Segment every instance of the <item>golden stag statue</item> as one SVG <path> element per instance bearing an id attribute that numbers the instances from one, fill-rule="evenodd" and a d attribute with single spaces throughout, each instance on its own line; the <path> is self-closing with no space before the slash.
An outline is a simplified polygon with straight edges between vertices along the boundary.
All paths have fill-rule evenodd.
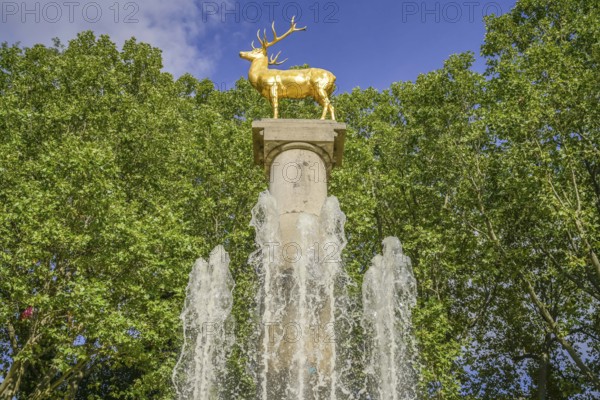
<path id="1" fill-rule="evenodd" d="M 270 59 L 267 54 L 267 49 L 292 33 L 296 31 L 306 30 L 306 27 L 297 28 L 293 17 L 291 21 L 291 28 L 284 34 L 278 37 L 275 28 L 275 22 L 272 23 L 273 38 L 272 42 L 267 40 L 266 30 L 263 31 L 263 38 L 260 37 L 260 28 L 257 33 L 258 40 L 261 45 L 259 49 L 251 43 L 253 50 L 240 52 L 240 57 L 252 62 L 248 74 L 250 83 L 261 95 L 269 100 L 273 108 L 274 118 L 278 118 L 278 98 L 290 98 L 301 99 L 309 96 L 315 99 L 323 108 L 321 119 L 325 119 L 329 110 L 331 119 L 335 120 L 334 110 L 329 98 L 333 91 L 336 77 L 329 71 L 317 68 L 312 68 L 293 70 L 268 69 L 268 65 L 279 65 L 288 60 L 276 61 L 281 52 Z"/>

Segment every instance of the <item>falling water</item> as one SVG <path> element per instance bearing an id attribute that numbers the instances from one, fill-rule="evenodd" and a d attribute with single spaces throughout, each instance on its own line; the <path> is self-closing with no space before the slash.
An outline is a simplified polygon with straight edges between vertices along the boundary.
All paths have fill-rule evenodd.
<path id="1" fill-rule="evenodd" d="M 231 332 L 230 315 L 233 303 L 232 291 L 234 283 L 229 270 L 229 256 L 220 245 L 211 252 L 208 264 L 202 257 L 197 260 L 190 274 L 185 305 L 181 315 L 184 331 L 184 344 L 178 361 L 174 370 L 172 378 L 179 400 L 202 400 L 225 399 L 230 397 L 221 393 L 226 372 L 225 361 L 234 338 Z"/>
<path id="2" fill-rule="evenodd" d="M 373 258 L 371 266 L 364 276 L 362 291 L 363 299 L 364 327 L 367 339 L 366 366 L 368 392 L 373 399 L 386 400 L 409 400 L 416 399 L 417 375 L 415 368 L 416 349 L 411 329 L 411 311 L 416 303 L 416 283 L 412 270 L 410 258 L 403 254 L 400 241 L 395 237 L 387 237 L 383 242 L 383 255 L 378 255 Z"/>
<path id="3" fill-rule="evenodd" d="M 249 258 L 259 274 L 261 285 L 257 296 L 262 331 L 258 352 L 259 366 L 259 398 L 263 400 L 272 399 L 336 399 L 337 382 L 335 321 L 344 303 L 335 283 L 344 275 L 340 254 L 346 243 L 344 232 L 345 215 L 341 211 L 336 197 L 329 197 L 325 202 L 320 216 L 300 213 L 296 223 L 298 242 L 282 243 L 277 205 L 275 200 L 267 190 L 261 194 L 258 202 L 252 212 L 252 224 L 256 230 L 256 242 L 259 249 Z"/>
<path id="4" fill-rule="evenodd" d="M 251 362 L 248 369 L 257 386 L 256 400 L 416 400 L 415 344 L 411 332 L 411 310 L 416 301 L 416 285 L 409 258 L 403 255 L 399 239 L 385 238 L 383 255 L 375 257 L 364 277 L 362 292 L 363 314 L 360 313 L 360 296 L 350 296 L 347 289 L 352 285 L 358 288 L 344 271 L 341 255 L 346 243 L 344 231 L 345 217 L 335 196 L 327 198 L 319 216 L 300 213 L 295 221 L 296 242 L 283 243 L 279 212 L 275 198 L 265 190 L 253 209 L 251 225 L 255 228 L 257 249 L 248 259 L 259 277 L 256 317 L 258 327 L 256 336 L 246 351 Z M 173 375 L 178 399 L 208 400 L 237 398 L 235 394 L 224 392 L 226 372 L 225 362 L 234 338 L 226 328 L 230 318 L 233 282 L 228 271 L 229 258 L 220 245 L 211 253 L 209 264 L 199 258 L 191 274 L 183 314 L 185 341 L 181 356 Z M 365 343 L 357 344 L 357 333 L 362 327 Z"/>

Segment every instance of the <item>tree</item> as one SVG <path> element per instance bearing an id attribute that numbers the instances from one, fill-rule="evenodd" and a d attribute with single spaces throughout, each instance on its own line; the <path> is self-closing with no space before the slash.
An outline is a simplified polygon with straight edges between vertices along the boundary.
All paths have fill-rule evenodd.
<path id="1" fill-rule="evenodd" d="M 237 122 L 225 119 L 206 106 L 207 86 L 188 75 L 174 82 L 171 75 L 161 72 L 160 50 L 129 40 L 120 53 L 106 35 L 98 38 L 87 31 L 64 47 L 47 48 L 40 45 L 25 49 L 4 44 L 1 49 L 0 184 L 0 258 L 0 350 L 2 367 L 1 398 L 169 398 L 171 391 L 168 379 L 181 343 L 176 327 L 191 262 L 219 242 L 241 247 L 249 245 L 249 209 L 262 184 L 259 171 L 239 167 L 251 164 L 251 154 L 240 151 L 251 143 Z M 235 190 L 237 197 L 227 197 Z"/>
<path id="2" fill-rule="evenodd" d="M 517 269 L 519 279 L 547 333 L 550 348 L 554 347 L 553 354 L 542 354 L 535 359 L 539 369 L 537 382 L 539 398 L 564 396 L 569 394 L 569 387 L 551 387 L 553 377 L 547 365 L 550 361 L 554 374 L 565 373 L 578 377 L 568 379 L 567 386 L 578 385 L 583 391 L 600 389 L 598 362 L 598 321 L 597 314 L 600 265 L 598 261 L 600 221 L 598 167 L 598 142 L 600 132 L 598 122 L 598 54 L 596 49 L 600 33 L 597 22 L 600 18 L 600 7 L 584 1 L 563 1 L 548 3 L 537 1 L 524 1 L 519 3 L 511 13 L 489 21 L 484 53 L 489 58 L 490 101 L 486 116 L 490 133 L 502 142 L 506 154 L 505 171 L 505 189 L 518 208 L 510 210 L 515 215 L 521 210 L 522 223 L 513 227 L 513 238 L 507 241 L 497 237 L 496 245 L 507 258 L 519 247 L 523 266 Z M 559 365 L 564 357 L 566 366 Z"/>
<path id="3" fill-rule="evenodd" d="M 568 1 L 551 3 L 523 0 L 509 14 L 489 20 L 484 53 L 488 58 L 487 80 L 471 72 L 466 56 L 451 57 L 444 69 L 421 76 L 415 83 L 392 84 L 390 101 L 379 107 L 386 116 L 392 105 L 394 122 L 373 136 L 380 141 L 381 178 L 380 215 L 389 216 L 385 229 L 405 239 L 408 254 L 416 258 L 421 302 L 436 299 L 448 325 L 446 338 L 425 341 L 443 330 L 434 328 L 420 333 L 427 376 L 436 374 L 427 358 L 433 347 L 454 342 L 464 349 L 451 354 L 446 372 L 430 378 L 436 389 L 428 389 L 442 398 L 452 397 L 452 383 L 446 379 L 453 375 L 462 387 L 462 395 L 487 398 L 517 397 L 562 398 L 580 395 L 589 396 L 598 389 L 598 340 L 597 296 L 598 208 L 596 160 L 598 137 L 598 63 L 594 47 L 598 39 L 598 9 L 587 2 Z M 422 305 L 416 318 L 434 308 Z M 442 321 L 440 314 L 433 321 Z"/>

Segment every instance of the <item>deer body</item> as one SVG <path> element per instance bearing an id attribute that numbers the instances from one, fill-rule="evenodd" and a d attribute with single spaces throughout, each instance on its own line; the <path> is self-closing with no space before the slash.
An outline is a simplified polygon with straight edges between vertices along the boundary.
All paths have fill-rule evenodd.
<path id="1" fill-rule="evenodd" d="M 278 65 L 277 58 L 279 54 L 270 60 L 267 54 L 267 48 L 293 32 L 304 28 L 297 29 L 292 17 L 292 26 L 287 33 L 278 38 L 273 24 L 274 41 L 268 42 L 265 34 L 263 39 L 259 38 L 262 48 L 253 48 L 252 51 L 240 52 L 240 57 L 251 61 L 248 77 L 251 84 L 261 95 L 269 100 L 273 109 L 273 118 L 278 118 L 278 98 L 285 98 L 300 99 L 308 97 L 314 98 L 323 108 L 321 119 L 325 119 L 329 110 L 332 120 L 335 120 L 334 110 L 329 98 L 333 91 L 336 77 L 329 71 L 318 68 L 311 68 L 295 70 L 287 70 L 269 69 L 268 65 Z"/>

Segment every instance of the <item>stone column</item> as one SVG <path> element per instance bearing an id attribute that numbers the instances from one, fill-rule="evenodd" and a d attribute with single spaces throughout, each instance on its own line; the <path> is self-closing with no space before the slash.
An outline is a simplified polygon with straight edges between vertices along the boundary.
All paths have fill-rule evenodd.
<path id="1" fill-rule="evenodd" d="M 278 249 L 282 258 L 277 286 L 284 288 L 279 294 L 286 305 L 279 326 L 272 334 L 284 335 L 286 326 L 305 320 L 298 299 L 299 268 L 306 268 L 305 263 L 295 261 L 300 244 L 319 242 L 318 230 L 302 230 L 300 225 L 308 223 L 318 228 L 318 219 L 327 196 L 327 183 L 332 167 L 341 166 L 345 135 L 345 124 L 327 120 L 264 119 L 255 121 L 252 126 L 255 163 L 264 167 L 266 175 L 269 179 L 269 191 L 277 202 L 281 243 Z M 307 326 L 299 326 L 303 336 L 298 342 L 281 342 L 270 349 L 276 355 L 268 362 L 266 399 L 317 399 L 329 397 L 323 390 L 314 387 L 331 378 L 334 362 L 326 355 L 336 353 L 329 348 L 332 344 L 315 344 Z M 323 325 L 330 322 L 330 305 L 328 299 L 323 299 L 319 310 L 311 310 Z M 290 395 L 290 388 L 285 383 L 297 379 L 303 396 L 295 397 Z M 298 345 L 305 358 L 304 365 L 298 361 Z M 305 373 L 304 368 L 315 372 Z M 310 283 L 309 279 L 301 281 Z M 318 248 L 319 253 L 324 249 Z"/>

